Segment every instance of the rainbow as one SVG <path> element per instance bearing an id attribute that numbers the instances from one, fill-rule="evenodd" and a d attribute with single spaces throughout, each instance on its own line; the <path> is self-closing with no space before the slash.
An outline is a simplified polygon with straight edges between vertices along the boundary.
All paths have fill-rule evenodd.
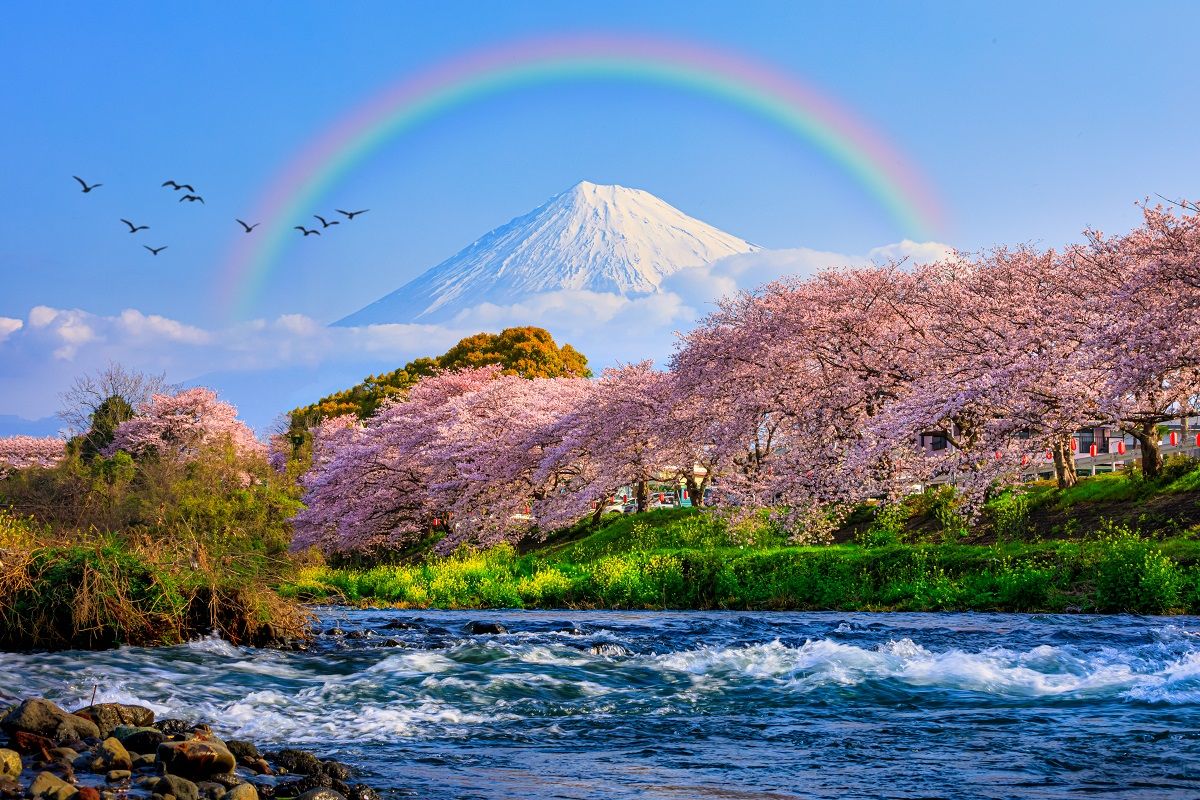
<path id="1" fill-rule="evenodd" d="M 285 168 L 263 196 L 252 219 L 264 221 L 261 230 L 253 236 L 237 235 L 218 286 L 222 308 L 238 317 L 248 312 L 293 237 L 291 227 L 311 212 L 343 176 L 355 169 L 385 144 L 444 113 L 481 98 L 534 86 L 592 80 L 622 81 L 670 87 L 718 99 L 779 126 L 824 153 L 887 211 L 905 237 L 920 241 L 931 238 L 943 225 L 940 208 L 926 182 L 892 145 L 844 107 L 798 79 L 725 52 L 680 42 L 621 36 L 588 36 L 533 40 L 477 51 L 390 86 L 350 112 L 313 140 Z"/>

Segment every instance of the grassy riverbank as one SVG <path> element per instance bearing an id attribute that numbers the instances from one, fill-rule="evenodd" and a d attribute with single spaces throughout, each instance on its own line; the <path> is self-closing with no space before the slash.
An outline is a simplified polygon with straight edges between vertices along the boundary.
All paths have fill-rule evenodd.
<path id="1" fill-rule="evenodd" d="M 579 528 L 561 533 L 544 546 L 522 555 L 509 547 L 417 563 L 363 568 L 310 568 L 282 587 L 284 595 L 299 599 L 439 608 L 550 607 L 721 609 L 978 610 L 1048 612 L 1200 613 L 1200 539 L 1189 521 L 1196 512 L 1195 471 L 1190 468 L 1151 487 L 1120 475 L 1089 479 L 1065 493 L 1042 486 L 996 498 L 972 525 L 956 513 L 951 495 L 938 491 L 914 497 L 897 507 L 859 509 L 839 532 L 839 543 L 823 547 L 793 547 L 767 523 L 731 528 L 715 515 L 689 509 L 610 517 L 594 530 Z"/>

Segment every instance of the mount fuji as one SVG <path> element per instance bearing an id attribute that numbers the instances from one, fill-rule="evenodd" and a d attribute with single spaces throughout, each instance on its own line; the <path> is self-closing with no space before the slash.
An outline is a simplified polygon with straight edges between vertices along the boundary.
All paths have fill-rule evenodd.
<path id="1" fill-rule="evenodd" d="M 485 303 L 501 305 L 516 303 L 539 293 L 573 290 L 641 296 L 658 292 L 664 278 L 683 268 L 700 266 L 727 256 L 757 251 L 761 248 L 689 216 L 646 191 L 618 186 L 580 182 L 532 211 L 493 230 L 469 246 L 384 297 L 333 324 L 341 327 L 391 323 L 438 323 L 451 321 L 467 310 Z"/>

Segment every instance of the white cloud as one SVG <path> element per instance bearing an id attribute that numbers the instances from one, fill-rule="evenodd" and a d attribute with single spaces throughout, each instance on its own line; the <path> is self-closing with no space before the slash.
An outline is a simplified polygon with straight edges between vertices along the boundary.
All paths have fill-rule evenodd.
<path id="1" fill-rule="evenodd" d="M 442 353 L 465 335 L 516 325 L 536 325 L 548 328 L 560 342 L 570 342 L 587 356 L 594 369 L 651 358 L 662 364 L 672 352 L 676 331 L 687 331 L 723 294 L 754 287 L 786 275 L 808 275 L 826 267 L 867 264 L 887 259 L 932 260 L 950 251 L 945 245 L 904 241 L 856 256 L 800 248 L 735 255 L 706 266 L 682 270 L 665 281 L 659 294 L 631 297 L 580 290 L 549 291 L 510 305 L 484 303 L 459 315 L 449 324 L 382 324 L 359 327 L 330 327 L 310 317 L 295 313 L 211 330 L 131 308 L 109 317 L 80 310 L 37 306 L 29 310 L 26 321 L 0 316 L 0 413 L 42 418 L 57 409 L 57 395 L 76 375 L 96 369 L 112 359 L 134 369 L 165 373 L 174 382 L 201 381 L 227 393 L 256 426 L 265 426 L 277 413 L 348 385 L 370 373 L 393 369 L 418 356 Z"/>
<path id="2" fill-rule="evenodd" d="M 4 317 L 0 317 L 0 343 L 3 343 L 8 336 L 21 329 L 24 325 L 23 320 L 19 319 Z"/>

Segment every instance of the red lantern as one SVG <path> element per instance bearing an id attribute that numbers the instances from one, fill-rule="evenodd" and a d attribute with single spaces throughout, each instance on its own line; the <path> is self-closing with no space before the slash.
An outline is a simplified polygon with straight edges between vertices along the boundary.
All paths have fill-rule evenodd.
<path id="1" fill-rule="evenodd" d="M 434 527 L 436 527 L 440 525 L 440 518 L 434 518 L 433 523 Z"/>
<path id="2" fill-rule="evenodd" d="M 1079 439 L 1072 437 L 1071 442 L 1072 452 L 1079 453 Z"/>
<path id="3" fill-rule="evenodd" d="M 1098 446 L 1094 443 L 1089 446 L 1089 456 L 1094 457 L 1098 454 Z"/>
<path id="4" fill-rule="evenodd" d="M 1030 458 L 1028 454 L 1024 454 L 1022 457 L 1022 466 L 1029 466 Z"/>
<path id="5" fill-rule="evenodd" d="M 622 497 L 622 501 L 623 503 L 628 501 L 628 496 L 627 494 L 623 494 Z"/>
<path id="6" fill-rule="evenodd" d="M 1169 435 L 1169 440 L 1170 446 L 1177 446 L 1179 441 L 1178 433 L 1172 430 Z"/>
<path id="7" fill-rule="evenodd" d="M 684 500 L 690 499 L 689 498 L 689 494 L 687 490 L 684 490 L 682 496 Z"/>
<path id="8" fill-rule="evenodd" d="M 659 502 L 660 504 L 665 502 L 665 494 L 663 493 L 659 493 Z"/>
<path id="9" fill-rule="evenodd" d="M 1053 454 L 1051 450 L 1046 450 L 1045 453 L 1045 457 L 1046 461 L 1053 461 Z"/>
<path id="10" fill-rule="evenodd" d="M 1002 453 L 1000 450 L 996 450 L 994 455 L 995 459 L 995 460 L 1000 461 L 1002 458 Z"/>
<path id="11" fill-rule="evenodd" d="M 1200 447 L 1200 434 L 1197 434 L 1195 438 L 1195 442 L 1197 447 Z"/>
<path id="12" fill-rule="evenodd" d="M 1126 447 L 1125 442 L 1122 440 L 1117 442 L 1117 453 L 1123 455 L 1126 451 Z"/>

